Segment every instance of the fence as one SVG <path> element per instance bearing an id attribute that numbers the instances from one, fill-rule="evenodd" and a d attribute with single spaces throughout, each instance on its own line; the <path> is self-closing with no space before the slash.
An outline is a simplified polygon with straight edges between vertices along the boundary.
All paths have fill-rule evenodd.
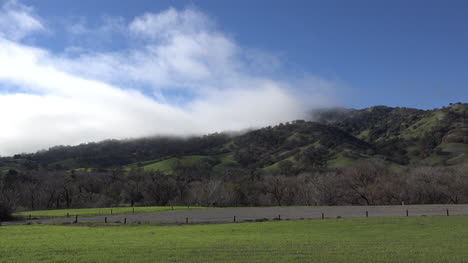
<path id="1" fill-rule="evenodd" d="M 83 223 L 88 222 L 108 224 L 151 224 L 153 223 L 162 224 L 229 223 L 250 222 L 257 222 L 287 220 L 333 219 L 340 218 L 371 217 L 382 217 L 389 216 L 396 217 L 419 216 L 439 216 L 468 215 L 468 205 L 413 205 L 409 206 L 351 206 L 329 207 L 269 207 L 202 209 L 182 211 L 147 213 L 136 213 L 130 212 L 126 214 L 113 214 L 97 216 L 81 216 L 68 214 L 60 218 L 51 218 L 47 219 L 41 218 L 31 218 L 30 222 L 53 223 Z"/>

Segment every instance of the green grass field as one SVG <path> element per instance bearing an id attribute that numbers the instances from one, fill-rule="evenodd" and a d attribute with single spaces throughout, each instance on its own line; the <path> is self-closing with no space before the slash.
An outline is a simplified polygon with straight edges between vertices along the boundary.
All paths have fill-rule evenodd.
<path id="1" fill-rule="evenodd" d="M 115 207 L 113 208 L 95 208 L 73 209 L 45 210 L 29 211 L 14 213 L 14 216 L 28 216 L 30 215 L 34 217 L 51 217 L 66 216 L 67 214 L 72 215 L 87 216 L 106 215 L 110 215 L 112 210 L 112 214 L 118 214 L 133 213 L 133 207 Z M 176 211 L 196 209 L 208 209 L 204 207 L 173 206 L 173 210 L 171 206 L 153 206 L 151 207 L 135 207 L 135 213 L 165 212 L 168 211 Z"/>
<path id="2" fill-rule="evenodd" d="M 165 262 L 468 262 L 468 217 L 464 216 L 446 217 L 361 218 L 357 219 L 337 219 L 321 220 L 209 225 L 157 226 L 142 225 L 120 226 L 60 226 L 44 225 L 0 226 L 0 262 Z"/>

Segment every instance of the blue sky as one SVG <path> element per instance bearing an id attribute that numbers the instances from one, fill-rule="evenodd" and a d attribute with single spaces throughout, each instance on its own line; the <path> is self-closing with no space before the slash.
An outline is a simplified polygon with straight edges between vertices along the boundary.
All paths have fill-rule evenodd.
<path id="1" fill-rule="evenodd" d="M 153 135 L 189 135 L 259 127 L 307 117 L 307 111 L 314 108 L 338 106 L 361 108 L 376 105 L 383 105 L 431 109 L 459 101 L 466 102 L 468 97 L 468 1 L 265 1 L 161 1 L 138 0 L 126 1 L 0 0 L 0 118 L 10 125 L 0 133 L 0 155 L 42 149 L 58 144 L 74 144 L 111 138 L 130 138 Z"/>
<path id="2" fill-rule="evenodd" d="M 381 104 L 385 105 L 427 108 L 439 107 L 455 101 L 465 101 L 468 97 L 468 1 L 275 1 L 267 0 L 245 1 L 152 1 L 140 0 L 132 1 L 86 1 L 29 0 L 24 3 L 35 6 L 40 13 L 49 18 L 60 20 L 66 17 L 87 17 L 89 24 L 98 24 L 103 16 L 119 16 L 129 19 L 147 12 L 159 12 L 170 7 L 178 8 L 195 7 L 215 20 L 222 31 L 230 35 L 243 46 L 262 50 L 281 57 L 285 66 L 285 74 L 305 74 L 310 73 L 336 81 L 346 86 L 346 95 L 341 100 L 342 105 L 350 107 L 364 107 Z M 65 39 L 53 38 L 43 42 L 56 50 L 63 47 Z"/>

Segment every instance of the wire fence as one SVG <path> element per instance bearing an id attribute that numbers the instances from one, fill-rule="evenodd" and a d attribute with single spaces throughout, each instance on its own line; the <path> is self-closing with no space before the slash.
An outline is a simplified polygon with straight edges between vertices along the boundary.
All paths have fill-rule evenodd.
<path id="1" fill-rule="evenodd" d="M 355 206 L 333 207 L 278 207 L 256 208 L 236 208 L 214 209 L 182 211 L 147 213 L 141 213 L 113 214 L 94 216 L 84 216 L 67 214 L 61 217 L 46 218 L 29 216 L 23 223 L 82 223 L 117 224 L 188 224 L 221 223 L 262 222 L 270 221 L 293 220 L 318 220 L 347 218 L 386 217 L 435 216 L 445 216 L 468 215 L 468 205 L 415 205 L 411 206 Z"/>

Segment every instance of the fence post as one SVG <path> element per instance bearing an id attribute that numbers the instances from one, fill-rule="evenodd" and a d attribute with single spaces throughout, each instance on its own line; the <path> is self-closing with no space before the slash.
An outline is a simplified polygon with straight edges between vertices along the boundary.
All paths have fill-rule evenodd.
<path id="1" fill-rule="evenodd" d="M 128 223 L 127 222 L 127 219 L 125 217 L 124 219 L 124 224 Z"/>
<path id="2" fill-rule="evenodd" d="M 406 211 L 406 215 L 408 218 L 409 214 L 408 210 L 406 210 Z"/>
<path id="3" fill-rule="evenodd" d="M 324 213 L 322 211 L 322 219 L 324 219 Z"/>
<path id="4" fill-rule="evenodd" d="M 104 221 L 105 221 L 106 224 L 107 222 L 107 218 L 106 216 Z"/>
<path id="5" fill-rule="evenodd" d="M 278 220 L 281 220 L 281 218 L 279 214 L 278 216 Z"/>
<path id="6" fill-rule="evenodd" d="M 235 224 L 236 220 L 236 216 L 233 217 L 233 221 Z"/>
<path id="7" fill-rule="evenodd" d="M 369 213 L 368 215 L 368 211 L 366 211 L 366 217 L 368 217 Z"/>
<path id="8" fill-rule="evenodd" d="M 75 218 L 75 222 L 73 223 L 78 223 L 78 215 L 76 215 Z"/>
<path id="9" fill-rule="evenodd" d="M 447 209 L 446 212 L 447 216 L 449 216 L 449 209 Z"/>
<path id="10" fill-rule="evenodd" d="M 186 224 L 188 224 L 188 217 L 186 217 Z"/>

